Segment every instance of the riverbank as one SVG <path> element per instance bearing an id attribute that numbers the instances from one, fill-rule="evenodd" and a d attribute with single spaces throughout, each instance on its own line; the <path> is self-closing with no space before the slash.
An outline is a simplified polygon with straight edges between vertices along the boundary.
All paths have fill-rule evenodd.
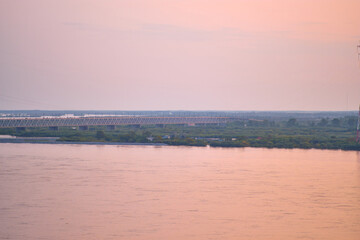
<path id="1" fill-rule="evenodd" d="M 141 145 L 148 146 L 146 145 L 153 146 L 165 146 L 168 144 L 160 143 L 134 143 L 114 142 L 86 142 L 66 141 L 58 141 L 56 137 L 55 141 L 54 138 L 43 138 L 39 137 L 39 138 L 7 138 L 0 139 L 0 143 L 21 143 L 42 144 L 73 144 L 94 145 Z"/>
<path id="2" fill-rule="evenodd" d="M 163 143 L 140 143 L 128 142 L 130 143 L 124 142 L 102 142 L 94 141 L 90 142 L 84 141 L 61 141 L 57 140 L 55 141 L 51 138 L 43 138 L 45 139 L 37 138 L 28 138 L 30 139 L 22 138 L 17 139 L 13 138 L 11 139 L 0 139 L 0 143 L 13 143 L 20 144 L 24 143 L 33 144 L 58 144 L 75 145 L 73 144 L 80 145 L 112 145 L 127 146 L 125 145 L 132 146 L 183 146 L 200 147 L 204 147 L 208 146 L 216 148 L 244 148 L 248 147 L 253 148 L 279 149 L 309 149 L 332 150 L 357 151 L 360 151 L 360 146 L 356 145 L 341 147 L 324 148 L 323 146 L 304 147 L 298 146 L 294 147 L 274 146 L 269 146 L 265 144 L 264 145 L 260 144 L 250 145 L 245 146 L 241 145 L 224 143 L 219 142 L 215 143 L 204 144 L 194 143 L 195 144 L 187 143 L 175 143 L 171 142 Z"/>
<path id="3" fill-rule="evenodd" d="M 356 127 L 352 124 L 356 124 L 356 120 L 349 118 L 344 118 L 339 120 L 338 124 L 333 123 L 325 125 L 322 124 L 326 119 L 319 123 L 307 122 L 296 123 L 294 119 L 285 122 L 257 121 L 238 122 L 230 123 L 224 126 L 142 126 L 138 127 L 130 126 L 118 126 L 114 129 L 108 129 L 103 126 L 94 127 L 86 131 L 78 131 L 68 127 L 64 127 L 60 128 L 56 131 L 45 128 L 32 128 L 17 132 L 16 129 L 0 129 L 0 134 L 8 135 L 6 140 L 0 136 L 0 142 L 19 143 L 85 144 L 100 145 L 156 145 L 189 146 L 231 147 L 240 148 L 246 147 L 263 148 L 294 149 L 326 149 L 353 150 L 360 151 L 360 144 L 356 142 Z"/>

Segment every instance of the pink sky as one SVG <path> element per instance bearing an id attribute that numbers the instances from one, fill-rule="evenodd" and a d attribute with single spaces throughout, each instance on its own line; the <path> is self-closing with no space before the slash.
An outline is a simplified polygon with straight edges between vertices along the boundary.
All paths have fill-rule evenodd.
<path id="1" fill-rule="evenodd" d="M 192 110 L 355 110 L 360 102 L 360 72 L 356 49 L 360 36 L 360 0 L 157 0 L 56 0 L 0 0 L 0 109 L 48 109 L 171 110 L 185 109 Z"/>

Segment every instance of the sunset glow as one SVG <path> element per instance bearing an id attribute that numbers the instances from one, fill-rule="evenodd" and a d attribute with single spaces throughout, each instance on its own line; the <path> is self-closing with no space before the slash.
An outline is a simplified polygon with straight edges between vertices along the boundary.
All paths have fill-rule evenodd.
<path id="1" fill-rule="evenodd" d="M 175 0 L 70 1 L 2 0 L 0 4 L 0 109 L 117 109 L 130 110 L 143 109 L 238 110 L 356 110 L 360 100 L 360 71 L 357 59 L 356 46 L 360 37 L 360 1 L 356 0 L 273 0 L 195 0 L 191 1 Z"/>

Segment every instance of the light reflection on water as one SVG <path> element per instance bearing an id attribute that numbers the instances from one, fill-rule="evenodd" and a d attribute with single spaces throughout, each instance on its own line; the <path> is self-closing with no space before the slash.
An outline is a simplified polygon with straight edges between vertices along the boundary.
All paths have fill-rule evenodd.
<path id="1" fill-rule="evenodd" d="M 0 144 L 0 239 L 173 239 L 177 240 L 228 239 L 337 239 L 358 240 L 360 235 L 360 158 L 357 152 L 317 150 L 300 150 L 237 148 L 231 149 L 217 148 L 132 146 L 55 145 L 29 144 Z"/>

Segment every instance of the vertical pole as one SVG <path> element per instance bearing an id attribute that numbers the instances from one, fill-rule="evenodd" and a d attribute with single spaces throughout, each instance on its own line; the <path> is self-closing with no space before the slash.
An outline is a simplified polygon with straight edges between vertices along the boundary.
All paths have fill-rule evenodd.
<path id="1" fill-rule="evenodd" d="M 357 135 L 356 140 L 359 144 L 360 142 L 360 104 L 359 106 L 358 120 L 357 127 Z M 357 47 L 358 53 L 358 57 L 359 63 L 360 65 L 360 43 Z"/>
<path id="2" fill-rule="evenodd" d="M 357 136 L 356 140 L 359 144 L 360 142 L 360 104 L 359 106 L 358 120 L 357 125 Z"/>

